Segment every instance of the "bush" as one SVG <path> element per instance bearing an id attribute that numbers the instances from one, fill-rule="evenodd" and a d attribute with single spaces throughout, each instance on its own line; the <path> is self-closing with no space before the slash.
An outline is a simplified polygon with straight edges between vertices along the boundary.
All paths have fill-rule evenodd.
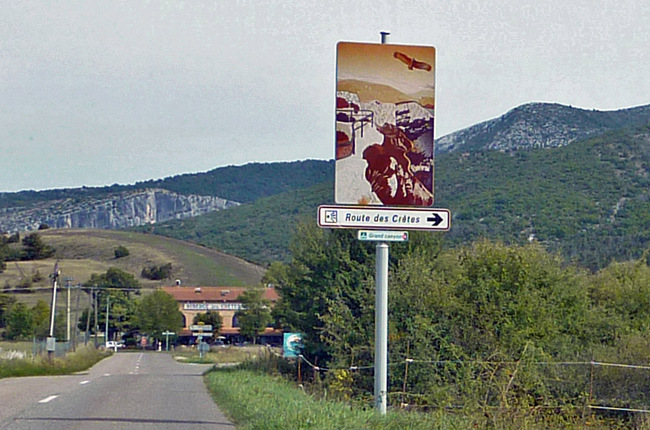
<path id="1" fill-rule="evenodd" d="M 114 251 L 114 255 L 116 260 L 117 259 L 128 256 L 130 253 L 130 251 L 124 246 L 120 245 Z"/>
<path id="2" fill-rule="evenodd" d="M 168 263 L 160 266 L 153 265 L 142 269 L 141 276 L 144 278 L 152 280 L 160 280 L 167 279 L 171 277 L 172 267 L 172 263 Z"/>

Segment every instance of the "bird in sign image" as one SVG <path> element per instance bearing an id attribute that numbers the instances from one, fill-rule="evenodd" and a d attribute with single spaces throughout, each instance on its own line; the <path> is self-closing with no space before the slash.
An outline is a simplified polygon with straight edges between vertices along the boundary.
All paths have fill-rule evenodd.
<path id="1" fill-rule="evenodd" d="M 407 55 L 401 52 L 397 51 L 393 53 L 393 57 L 401 61 L 407 65 L 409 70 L 418 69 L 428 71 L 432 71 L 432 65 L 425 62 L 419 61 L 414 58 Z"/>

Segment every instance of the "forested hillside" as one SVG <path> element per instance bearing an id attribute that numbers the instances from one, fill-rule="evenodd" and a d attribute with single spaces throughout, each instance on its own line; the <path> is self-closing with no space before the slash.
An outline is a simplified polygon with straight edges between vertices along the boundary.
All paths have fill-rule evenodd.
<path id="1" fill-rule="evenodd" d="M 452 227 L 449 233 L 431 233 L 444 236 L 447 245 L 463 244 L 485 237 L 511 243 L 540 242 L 550 250 L 561 252 L 565 258 L 592 269 L 604 267 L 613 259 L 622 261 L 639 257 L 650 244 L 650 125 L 617 131 L 562 147 L 519 151 L 508 154 L 497 151 L 482 150 L 469 153 L 452 152 L 436 157 L 436 207 L 451 209 Z M 333 202 L 333 185 L 330 181 L 308 189 L 277 195 L 249 204 L 185 221 L 175 221 L 155 226 L 155 233 L 194 241 L 260 263 L 268 263 L 276 259 L 285 261 L 289 255 L 288 243 L 297 222 L 301 219 L 316 223 L 316 206 Z"/>
<path id="2" fill-rule="evenodd" d="M 305 188 L 330 180 L 333 176 L 334 161 L 314 160 L 301 161 L 273 163 L 253 163 L 240 166 L 230 166 L 218 168 L 205 173 L 186 174 L 163 179 L 138 183 L 134 186 L 142 188 L 161 188 L 183 194 L 212 195 L 242 203 L 251 202 L 261 198 L 293 190 Z"/>
<path id="3" fill-rule="evenodd" d="M 650 246 L 650 124 L 610 133 L 560 148 L 532 150 L 506 154 L 496 151 L 479 151 L 467 154 L 451 153 L 437 158 L 436 194 L 438 206 L 450 208 L 453 216 L 452 228 L 447 237 L 454 243 L 465 243 L 483 237 L 497 238 L 510 243 L 522 243 L 529 240 L 540 241 L 550 249 L 560 251 L 567 258 L 593 269 L 606 266 L 611 259 L 626 260 L 639 257 L 644 250 Z"/>
<path id="4" fill-rule="evenodd" d="M 516 108 L 497 119 L 488 121 L 442 138 L 436 143 L 441 149 L 435 160 L 435 206 L 452 212 L 452 227 L 449 233 L 440 233 L 449 245 L 463 244 L 485 237 L 512 243 L 539 242 L 552 251 L 560 251 L 566 258 L 591 269 L 603 267 L 613 259 L 622 260 L 639 257 L 650 244 L 649 193 L 650 159 L 650 105 L 610 112 L 588 111 L 554 104 L 532 103 Z M 315 223 L 318 204 L 333 203 L 334 161 L 307 160 L 284 163 L 258 163 L 218 168 L 208 172 L 182 175 L 128 185 L 35 192 L 0 193 L 0 212 L 13 213 L 17 207 L 30 206 L 35 218 L 44 203 L 57 204 L 56 199 L 65 199 L 67 204 L 87 204 L 90 198 L 127 190 L 160 188 L 184 195 L 205 195 L 218 196 L 244 205 L 192 218 L 142 226 L 139 230 L 189 240 L 265 265 L 275 260 L 288 261 L 291 235 L 300 219 Z"/>
<path id="5" fill-rule="evenodd" d="M 150 226 L 140 227 L 135 230 L 142 232 L 150 232 L 179 239 L 192 241 L 257 263 L 267 264 L 273 261 L 287 261 L 290 256 L 289 246 L 298 222 L 315 222 L 318 204 L 333 203 L 333 182 L 327 181 L 309 188 L 295 190 L 260 199 L 253 203 L 246 204 L 224 211 L 215 212 L 188 220 L 177 220 Z"/>
<path id="6" fill-rule="evenodd" d="M 312 160 L 301 161 L 273 163 L 253 163 L 242 166 L 230 166 L 217 168 L 207 172 L 179 175 L 158 180 L 151 180 L 130 185 L 114 185 L 107 187 L 86 187 L 70 189 L 57 189 L 41 191 L 28 190 L 15 193 L 0 193 L 0 209 L 31 206 L 52 200 L 72 199 L 82 203 L 88 199 L 104 198 L 112 194 L 140 189 L 160 188 L 186 195 L 215 196 L 242 203 L 254 201 L 260 198 L 287 191 L 311 186 L 333 178 L 334 161 Z"/>

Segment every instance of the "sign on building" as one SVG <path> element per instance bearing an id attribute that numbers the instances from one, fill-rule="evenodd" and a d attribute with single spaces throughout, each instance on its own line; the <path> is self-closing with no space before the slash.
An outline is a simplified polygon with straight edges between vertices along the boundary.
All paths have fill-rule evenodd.
<path id="1" fill-rule="evenodd" d="M 435 62 L 435 47 L 340 42 L 337 47 L 335 200 L 337 204 L 428 207 L 434 204 L 434 162 Z"/>

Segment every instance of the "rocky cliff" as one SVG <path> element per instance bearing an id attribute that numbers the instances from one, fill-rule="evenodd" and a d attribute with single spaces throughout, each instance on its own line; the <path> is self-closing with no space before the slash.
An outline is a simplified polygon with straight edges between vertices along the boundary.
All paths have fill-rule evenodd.
<path id="1" fill-rule="evenodd" d="M 479 149 L 487 149 L 505 151 L 546 147 L 558 147 L 567 145 L 577 140 L 602 134 L 608 131 L 644 122 L 650 121 L 650 105 L 612 111 L 585 110 L 559 104 L 543 103 L 530 103 L 515 108 L 498 118 L 486 121 L 437 139 L 435 145 L 435 153 L 445 153 L 457 150 L 468 151 Z"/>
<path id="2" fill-rule="evenodd" d="M 48 201 L 34 206 L 0 209 L 0 231 L 12 233 L 18 231 L 35 230 L 44 224 L 52 228 L 80 228 L 115 229 L 156 223 L 174 219 L 179 219 L 196 216 L 238 205 L 239 203 L 212 196 L 182 195 L 164 189 L 147 189 L 118 193 L 99 199 L 83 199 L 73 198 Z"/>

